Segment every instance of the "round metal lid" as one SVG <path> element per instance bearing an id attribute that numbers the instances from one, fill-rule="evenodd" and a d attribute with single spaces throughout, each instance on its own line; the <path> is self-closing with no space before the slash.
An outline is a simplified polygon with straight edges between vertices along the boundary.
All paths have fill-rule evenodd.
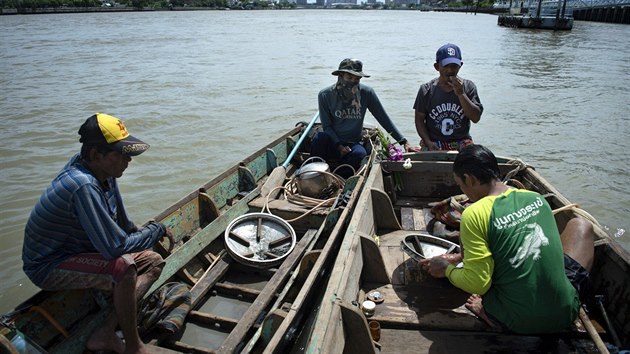
<path id="1" fill-rule="evenodd" d="M 281 263 L 286 256 L 294 249 L 296 242 L 296 234 L 292 227 L 283 219 L 274 215 L 263 213 L 249 213 L 241 216 L 233 220 L 227 228 L 224 236 L 226 247 L 228 251 L 236 261 L 240 263 L 257 267 L 270 267 Z"/>

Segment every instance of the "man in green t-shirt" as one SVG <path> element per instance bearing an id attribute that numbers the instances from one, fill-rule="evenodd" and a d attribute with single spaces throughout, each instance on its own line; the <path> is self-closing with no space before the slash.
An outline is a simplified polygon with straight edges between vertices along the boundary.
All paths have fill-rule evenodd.
<path id="1" fill-rule="evenodd" d="M 577 317 L 580 306 L 580 298 L 586 289 L 594 252 L 592 223 L 580 218 L 573 218 L 560 235 L 549 205 L 540 194 L 525 190 L 512 189 L 501 182 L 497 159 L 491 151 L 480 145 L 470 145 L 461 150 L 454 163 L 453 172 L 455 181 L 462 190 L 474 203 L 465 209 L 461 216 L 460 235 L 463 254 L 440 256 L 421 261 L 420 265 L 434 277 L 447 277 L 452 284 L 472 294 L 465 306 L 491 326 L 525 334 L 557 332 L 568 327 Z M 463 261 L 463 267 L 455 266 Z"/>

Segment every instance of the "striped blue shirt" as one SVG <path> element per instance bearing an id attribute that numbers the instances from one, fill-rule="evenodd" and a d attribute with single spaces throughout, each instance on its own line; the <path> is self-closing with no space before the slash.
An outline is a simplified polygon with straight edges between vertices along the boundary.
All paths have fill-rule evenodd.
<path id="1" fill-rule="evenodd" d="M 115 178 L 111 177 L 107 179 L 107 187 L 100 183 L 81 162 L 80 156 L 76 154 L 66 165 L 43 194 L 33 209 L 26 225 L 22 255 L 24 272 L 35 285 L 39 285 L 48 275 L 49 271 L 71 256 L 83 253 L 100 253 L 107 259 L 112 259 L 127 253 L 140 251 L 152 247 L 165 230 L 163 224 L 151 223 L 139 231 L 129 219 L 123 206 L 119 189 Z"/>

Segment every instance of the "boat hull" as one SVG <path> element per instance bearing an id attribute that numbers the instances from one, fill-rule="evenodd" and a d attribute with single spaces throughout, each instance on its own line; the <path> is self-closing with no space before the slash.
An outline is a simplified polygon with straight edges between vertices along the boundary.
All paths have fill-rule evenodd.
<path id="1" fill-rule="evenodd" d="M 173 240 L 160 240 L 155 249 L 165 258 L 165 266 L 159 278 L 147 293 L 145 299 L 165 284 L 175 282 L 186 284 L 190 290 L 190 310 L 180 331 L 173 335 L 153 330 L 141 331 L 142 338 L 156 352 L 232 353 L 242 350 L 245 345 L 260 345 L 274 333 L 262 336 L 260 322 L 266 317 L 278 311 L 279 307 L 288 302 L 294 302 L 299 289 L 310 286 L 307 281 L 326 269 L 322 266 L 314 267 L 313 263 L 332 265 L 336 249 L 331 245 L 339 243 L 350 218 L 351 211 L 360 192 L 366 170 L 348 179 L 337 193 L 315 206 L 311 200 L 297 204 L 292 200 L 299 200 L 300 196 L 292 194 L 287 187 L 291 179 L 287 177 L 280 187 L 284 193 L 272 198 L 261 194 L 268 177 L 290 156 L 294 156 L 291 162 L 284 165 L 287 176 L 291 176 L 309 156 L 307 145 L 301 146 L 295 154 L 291 154 L 303 133 L 306 124 L 300 124 L 190 193 L 153 218 L 165 225 L 173 233 Z M 40 291 L 8 314 L 3 315 L 0 328 L 0 338 L 14 340 L 25 338 L 47 352 L 83 353 L 88 338 L 111 311 L 111 294 L 87 289 L 51 292 Z M 226 231 L 234 221 L 245 216 L 257 217 L 261 211 L 287 221 L 294 234 L 295 243 L 281 261 L 270 264 L 260 261 L 236 262 L 225 247 Z M 302 300 L 305 312 L 311 303 Z M 372 156 L 368 156 L 367 162 L 371 163 Z"/>
<path id="2" fill-rule="evenodd" d="M 574 19 L 571 17 L 558 18 L 551 16 L 545 16 L 535 17 L 515 15 L 500 15 L 498 18 L 498 26 L 517 28 L 543 29 L 552 30 L 572 30 Z"/>
<path id="3" fill-rule="evenodd" d="M 630 255 L 596 223 L 595 260 L 591 274 L 595 293 L 604 297 L 603 311 L 592 309 L 589 321 L 578 321 L 572 329 L 556 335 L 532 336 L 516 335 L 491 329 L 463 306 L 469 295 L 454 287 L 445 279 L 435 279 L 422 272 L 410 255 L 401 249 L 400 242 L 411 235 L 427 232 L 427 222 L 430 217 L 429 204 L 462 193 L 452 180 L 452 162 L 457 154 L 450 152 L 426 152 L 407 156 L 413 160 L 411 168 L 405 168 L 402 163 L 384 162 L 372 168 L 345 235 L 319 310 L 313 317 L 313 326 L 301 335 L 300 347 L 311 353 L 373 352 L 406 353 L 432 352 L 441 353 L 465 352 L 470 353 L 505 352 L 533 353 L 546 352 L 571 353 L 596 351 L 594 343 L 585 328 L 587 322 L 594 323 L 599 336 L 609 343 L 615 343 L 614 332 L 619 339 L 617 345 L 624 347 L 630 346 L 630 312 L 626 309 L 630 301 Z M 555 215 L 560 231 L 573 217 L 593 218 L 572 204 L 557 190 L 532 168 L 522 164 L 522 168 L 510 180 L 511 184 L 544 194 L 552 209 L 567 208 Z M 376 305 L 374 316 L 366 317 L 359 306 L 373 290 L 383 295 L 384 302 Z M 513 159 L 499 158 L 501 172 L 504 176 L 515 168 Z M 371 320 L 380 324 L 380 338 L 378 343 L 372 340 L 368 324 Z M 611 325 L 606 324 L 603 313 L 608 315 Z"/>

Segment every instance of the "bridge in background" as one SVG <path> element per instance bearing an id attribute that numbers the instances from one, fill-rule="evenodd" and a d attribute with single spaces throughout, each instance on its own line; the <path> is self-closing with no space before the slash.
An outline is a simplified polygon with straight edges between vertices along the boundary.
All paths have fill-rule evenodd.
<path id="1" fill-rule="evenodd" d="M 630 0 L 566 0 L 566 8 L 570 10 L 575 20 L 618 23 L 625 24 L 630 24 Z M 504 9 L 508 10 L 512 13 L 527 13 L 529 9 L 536 8 L 541 1 L 543 7 L 555 9 L 560 8 L 564 5 L 564 0 L 499 0 L 495 0 L 493 9 Z"/>
<path id="2" fill-rule="evenodd" d="M 630 0 L 570 0 L 570 2 L 573 6 L 574 9 L 600 7 L 627 6 L 630 6 Z"/>
<path id="3" fill-rule="evenodd" d="M 630 24 L 630 0 L 571 0 L 573 11 L 573 16 L 575 20 L 579 20 L 616 23 L 625 24 Z"/>

